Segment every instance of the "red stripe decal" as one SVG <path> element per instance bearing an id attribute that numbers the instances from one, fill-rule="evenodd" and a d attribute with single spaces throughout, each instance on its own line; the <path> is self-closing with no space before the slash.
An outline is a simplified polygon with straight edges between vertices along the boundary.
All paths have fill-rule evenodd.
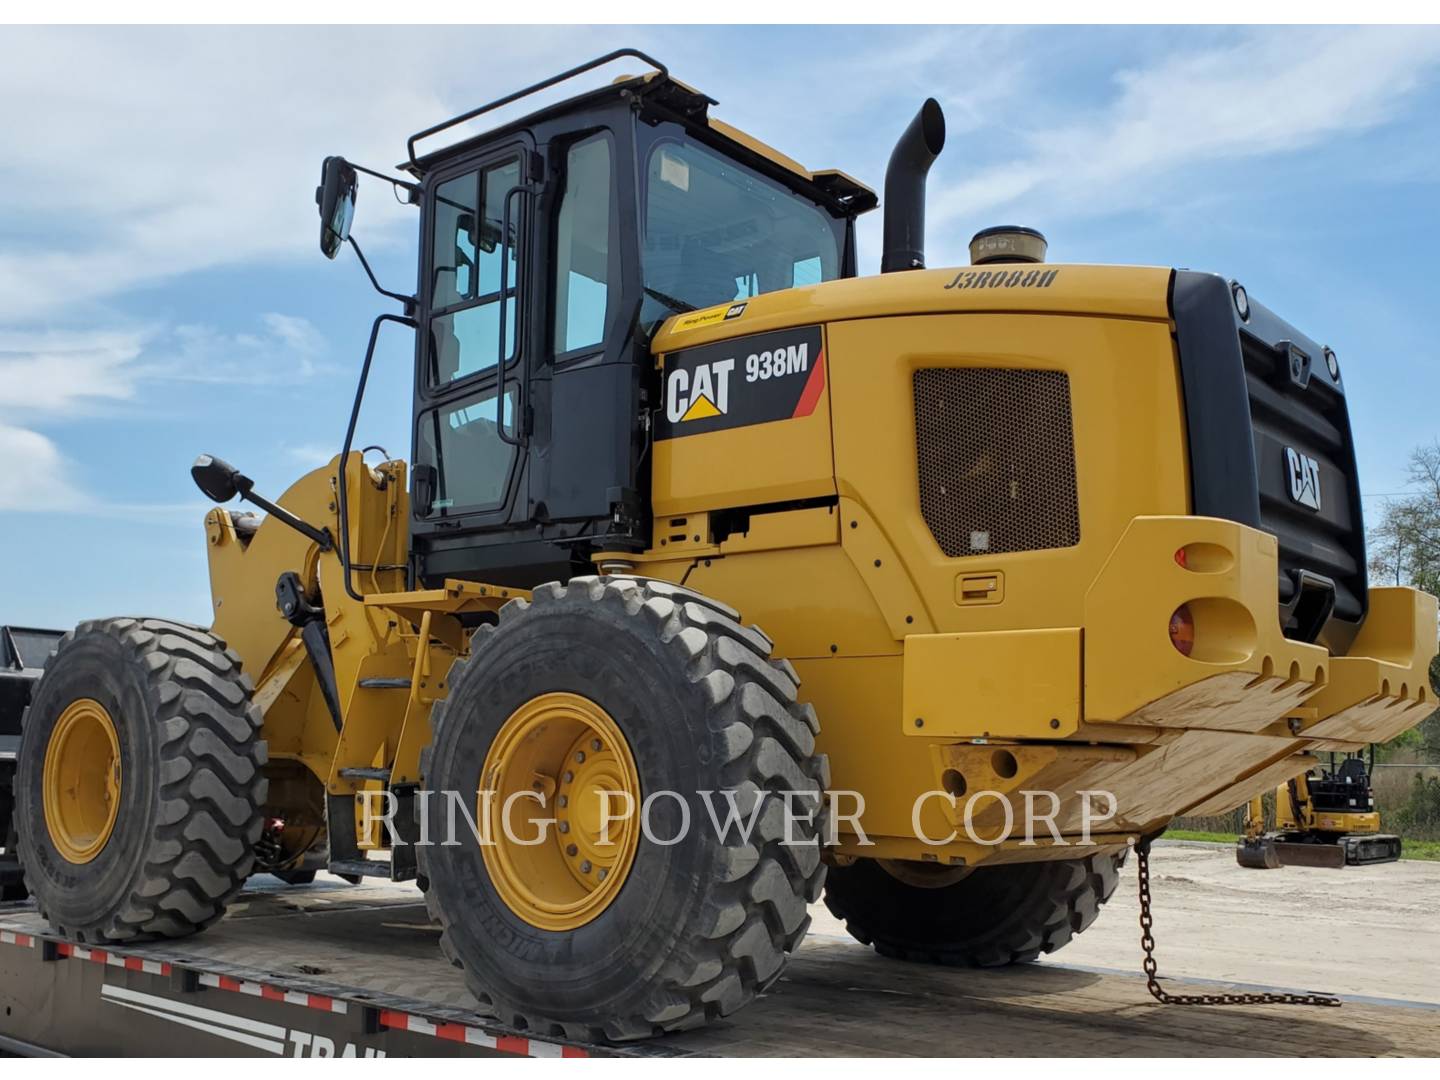
<path id="1" fill-rule="evenodd" d="M 436 1027 L 435 1036 L 441 1039 L 462 1043 L 466 1042 L 466 1026 L 458 1023 L 438 1023 Z"/>
<path id="2" fill-rule="evenodd" d="M 331 998 L 326 996 L 314 994 L 307 994 L 307 1006 L 313 1009 L 318 1009 L 324 1011 L 333 1011 L 333 1002 Z"/>
<path id="3" fill-rule="evenodd" d="M 57 954 L 63 957 L 69 957 L 73 955 L 74 947 L 67 943 L 60 943 L 57 947 Z"/>
<path id="4" fill-rule="evenodd" d="M 402 1031 L 408 1030 L 408 1014 L 390 1010 L 382 1010 L 380 1014 L 380 1024 L 384 1027 Z"/>
<path id="5" fill-rule="evenodd" d="M 792 414 L 792 419 L 812 415 L 825 384 L 824 363 L 825 359 L 823 349 L 816 359 L 815 364 L 808 377 L 797 406 Z"/>
<path id="6" fill-rule="evenodd" d="M 16 943 L 22 947 L 33 947 L 35 942 L 34 938 L 28 935 L 21 934 L 17 934 L 15 938 Z"/>
<path id="7" fill-rule="evenodd" d="M 133 971 L 143 971 L 144 967 L 144 963 L 142 959 L 134 957 L 126 957 L 124 960 L 124 966 L 126 970 Z"/>
<path id="8" fill-rule="evenodd" d="M 94 962 L 103 964 L 107 963 L 109 954 L 103 950 L 97 949 L 92 949 L 90 959 Z"/>
<path id="9" fill-rule="evenodd" d="M 283 991 L 269 986 L 261 986 L 261 996 L 263 1000 L 280 1001 L 285 1001 L 285 995 Z"/>
<path id="10" fill-rule="evenodd" d="M 566 1046 L 568 1047 L 562 1047 L 562 1058 L 587 1058 L 590 1056 L 587 1051 L 579 1048 Z"/>
<path id="11" fill-rule="evenodd" d="M 219 977 L 219 983 L 220 989 L 233 992 L 239 992 L 241 988 L 241 984 L 239 980 L 223 975 Z"/>
<path id="12" fill-rule="evenodd" d="M 496 1047 L 499 1051 L 528 1056 L 529 1052 L 529 1039 L 511 1036 L 496 1036 Z"/>

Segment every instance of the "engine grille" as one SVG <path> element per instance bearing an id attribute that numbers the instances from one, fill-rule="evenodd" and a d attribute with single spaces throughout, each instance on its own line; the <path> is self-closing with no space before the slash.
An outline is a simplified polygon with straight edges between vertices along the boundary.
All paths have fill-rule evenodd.
<path id="1" fill-rule="evenodd" d="M 922 514 L 938 545 L 947 556 L 955 557 L 1071 547 L 1079 542 L 1080 530 L 1069 378 L 1065 372 L 982 368 L 933 368 L 916 370 L 913 377 L 919 489 Z"/>

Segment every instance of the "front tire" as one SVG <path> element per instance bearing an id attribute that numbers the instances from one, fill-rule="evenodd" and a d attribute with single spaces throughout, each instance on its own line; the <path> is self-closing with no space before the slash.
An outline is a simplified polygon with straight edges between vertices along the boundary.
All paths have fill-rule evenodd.
<path id="1" fill-rule="evenodd" d="M 1092 924 L 1116 887 L 1124 855 L 1097 854 L 1081 859 L 1030 862 L 955 872 L 955 880 L 946 880 L 944 868 L 929 869 L 928 864 L 912 864 L 888 869 L 875 859 L 860 859 L 848 866 L 831 868 L 826 886 L 825 903 L 853 937 L 891 958 L 955 966 L 994 967 L 1030 961 L 1061 947 Z"/>
<path id="2" fill-rule="evenodd" d="M 452 669 L 449 697 L 433 709 L 434 741 L 422 758 L 432 845 L 418 849 L 421 880 L 432 915 L 443 927 L 442 947 L 479 1001 L 516 1028 L 586 1040 L 638 1038 L 693 1027 L 736 1011 L 775 980 L 808 927 L 807 904 L 818 898 L 825 872 L 820 856 L 821 815 L 815 812 L 828 777 L 824 756 L 815 753 L 815 713 L 796 702 L 797 680 L 789 664 L 770 659 L 770 641 L 721 604 L 667 583 L 620 577 L 585 577 L 536 589 L 533 602 L 513 601 L 501 611 L 498 625 L 477 630 L 469 659 Z M 434 842 L 445 833 L 444 792 L 459 792 L 472 808 L 494 746 L 512 745 L 518 716 L 536 738 L 555 738 L 536 727 L 536 701 L 571 725 L 588 716 L 596 737 L 576 744 L 609 753 L 603 733 L 611 720 L 627 745 L 609 774 L 620 777 L 631 759 L 643 799 L 656 791 L 680 794 L 653 800 L 650 835 L 636 833 L 622 885 L 587 907 L 583 896 L 564 910 L 583 912 L 547 927 L 513 896 L 545 887 L 543 866 L 518 882 L 465 831 L 456 847 Z M 718 836 L 701 794 L 732 791 L 744 821 L 758 801 L 761 808 L 748 842 L 734 830 Z M 791 844 L 786 844 L 782 790 L 798 792 Z M 536 790 L 567 780 L 536 768 Z M 722 795 L 709 805 L 723 820 L 729 810 Z"/>
<path id="3" fill-rule="evenodd" d="M 61 640 L 36 687 L 22 733 L 16 789 L 18 849 L 26 880 L 41 912 L 58 933 L 89 943 L 186 936 L 215 922 L 253 869 L 253 848 L 260 835 L 267 784 L 260 771 L 266 760 L 259 710 L 250 703 L 251 681 L 241 673 L 239 657 L 208 631 L 156 619 L 117 618 L 84 623 Z"/>

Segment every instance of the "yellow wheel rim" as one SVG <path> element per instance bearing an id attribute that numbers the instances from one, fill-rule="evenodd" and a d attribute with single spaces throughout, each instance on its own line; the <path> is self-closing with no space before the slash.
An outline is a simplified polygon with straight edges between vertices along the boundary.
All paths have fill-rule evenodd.
<path id="1" fill-rule="evenodd" d="M 638 844 L 641 797 L 638 773 L 628 743 L 609 713 L 589 699 L 571 693 L 547 693 L 531 699 L 506 719 L 489 750 L 483 768 L 477 820 L 483 823 L 481 851 L 489 876 L 507 906 L 530 925 L 549 931 L 571 931 L 595 919 L 617 896 L 632 865 Z"/>
<path id="2" fill-rule="evenodd" d="M 118 812 L 121 789 L 121 759 L 117 731 L 108 711 L 95 700 L 86 698 L 73 701 L 60 715 L 46 750 L 43 778 L 43 805 L 48 834 L 61 857 L 74 864 L 86 864 L 99 855 L 112 835 Z"/>

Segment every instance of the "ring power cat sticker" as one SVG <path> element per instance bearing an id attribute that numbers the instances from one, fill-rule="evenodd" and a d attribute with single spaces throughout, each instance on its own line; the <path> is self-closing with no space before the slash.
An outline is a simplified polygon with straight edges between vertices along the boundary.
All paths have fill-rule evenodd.
<path id="1" fill-rule="evenodd" d="M 811 415 L 825 386 L 823 339 L 818 325 L 745 337 L 672 352 L 666 357 L 663 375 L 664 402 L 657 418 L 656 438 L 667 439 Z"/>

